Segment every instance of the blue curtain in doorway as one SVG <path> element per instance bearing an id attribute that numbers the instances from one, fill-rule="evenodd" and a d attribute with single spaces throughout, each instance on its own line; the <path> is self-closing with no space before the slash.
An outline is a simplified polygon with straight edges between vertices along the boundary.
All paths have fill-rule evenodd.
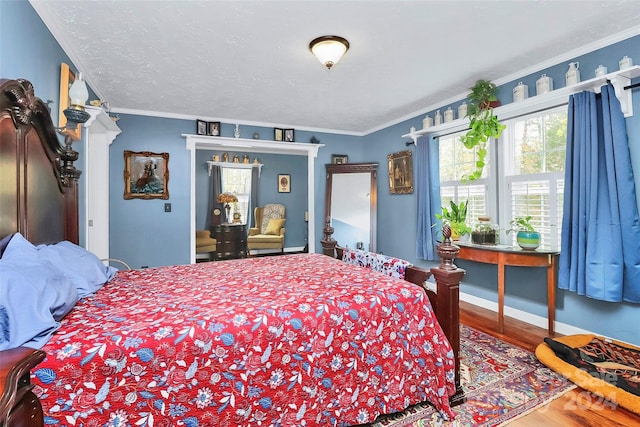
<path id="1" fill-rule="evenodd" d="M 640 228 L 634 181 L 624 118 L 612 85 L 602 86 L 601 94 L 583 92 L 571 96 L 569 100 L 565 178 L 564 208 L 562 226 L 562 242 L 559 266 L 559 288 L 566 289 L 591 298 L 612 302 L 640 302 Z"/>
<path id="2" fill-rule="evenodd" d="M 439 152 L 437 139 L 431 136 L 420 136 L 416 142 L 416 154 L 417 160 L 416 164 L 415 185 L 417 196 L 417 221 L 416 254 L 418 259 L 433 260 L 438 259 L 435 251 L 436 237 L 437 230 L 431 226 L 435 221 L 435 214 L 441 212 L 439 165 Z"/>

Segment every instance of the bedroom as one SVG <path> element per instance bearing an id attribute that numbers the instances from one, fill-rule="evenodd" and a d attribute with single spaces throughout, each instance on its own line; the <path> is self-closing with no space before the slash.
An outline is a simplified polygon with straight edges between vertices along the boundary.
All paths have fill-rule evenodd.
<path id="1" fill-rule="evenodd" d="M 188 158 L 182 134 L 195 132 L 195 119 L 183 120 L 121 114 L 118 124 L 123 130 L 111 147 L 110 197 L 109 202 L 113 226 L 121 230 L 120 236 L 112 235 L 110 256 L 126 260 L 136 267 L 189 262 L 189 241 L 183 237 L 189 235 L 189 193 L 181 190 L 189 187 Z M 51 35 L 28 2 L 2 2 L 2 48 L 1 69 L 3 77 L 28 78 L 35 85 L 37 95 L 56 102 L 58 97 L 59 63 L 71 62 L 58 43 Z M 296 140 L 307 141 L 315 134 L 325 146 L 316 160 L 315 180 L 317 185 L 322 182 L 323 164 L 331 162 L 331 154 L 346 154 L 352 162 L 374 160 L 384 166 L 387 154 L 405 149 L 403 135 L 413 126 L 420 130 L 424 114 L 420 114 L 365 136 L 344 135 L 304 131 L 296 132 Z M 607 304 L 559 291 L 556 317 L 559 332 L 573 333 L 576 327 L 638 344 L 635 331 L 626 329 L 633 324 L 637 307 L 631 304 Z M 124 149 L 163 151 L 170 152 L 172 214 L 164 214 L 162 200 L 128 201 L 122 198 L 122 153 Z M 396 219 L 400 212 L 415 212 L 415 195 L 391 195 L 380 178 L 378 188 L 378 222 L 386 226 L 378 228 L 379 251 L 416 261 L 414 242 L 407 242 L 393 238 L 399 234 L 415 234 L 415 222 Z M 546 321 L 546 294 L 538 291 L 545 280 L 543 272 L 514 268 L 507 271 L 507 290 L 506 297 L 507 314 L 525 318 L 543 328 Z M 584 64 L 583 79 L 600 63 L 609 64 L 610 71 L 625 54 L 632 57 L 636 63 L 640 61 L 640 44 L 633 28 L 629 28 L 617 42 L 600 42 L 597 49 L 579 54 L 578 59 Z M 466 293 L 494 310 L 497 299 L 495 287 L 496 275 L 495 268 L 463 261 L 470 274 L 462 286 L 463 301 Z M 571 56 L 542 68 L 531 69 L 517 79 L 527 82 L 531 91 L 541 73 L 546 73 L 561 82 L 568 62 L 575 59 Z M 635 141 L 639 140 L 640 119 L 636 115 L 627 119 L 631 152 L 634 162 L 640 158 Z M 299 221 L 295 227 L 290 226 L 291 248 L 304 246 L 304 215 L 300 214 L 288 221 Z M 45 76 L 16 45 L 39 52 L 52 71 Z M 304 167 L 294 172 L 291 199 L 304 189 L 305 173 Z M 499 98 L 508 102 L 512 99 L 511 90 L 516 83 L 515 79 L 500 86 Z M 17 38 L 19 33 L 15 26 L 23 21 L 35 29 L 31 38 Z M 316 251 L 320 251 L 319 241 L 322 237 L 322 214 L 316 211 L 315 223 Z M 243 137 L 257 131 L 264 135 L 271 135 L 272 128 L 242 127 Z M 324 190 L 322 185 L 315 190 L 315 209 L 324 205 Z M 120 237 L 133 231 L 146 237 L 132 242 Z M 278 196 L 275 186 L 265 180 L 266 194 Z M 231 137 L 233 124 L 223 123 L 222 132 Z M 527 286 L 509 288 L 509 283 L 523 281 Z M 636 90 L 633 97 L 634 106 L 639 102 Z M 376 153 L 373 159 L 363 152 L 367 152 Z M 283 171 L 280 164 L 273 174 Z M 381 165 L 382 178 L 387 175 Z"/>
<path id="2" fill-rule="evenodd" d="M 183 236 L 189 235 L 188 193 L 180 190 L 189 186 L 187 173 L 176 166 L 186 164 L 182 133 L 194 133 L 195 119 L 175 120 L 122 114 L 118 125 L 124 130 L 114 143 L 112 156 L 110 208 L 114 219 L 124 231 L 126 224 L 147 238 L 129 254 L 130 242 L 117 235 L 112 236 L 112 256 L 129 260 L 136 266 L 169 264 L 188 262 L 189 243 Z M 2 2 L 2 77 L 27 78 L 34 83 L 37 95 L 47 99 L 57 100 L 59 76 L 58 71 L 60 62 L 72 63 L 27 2 Z M 148 141 L 153 141 L 155 151 L 169 151 L 171 155 L 171 201 L 173 205 L 173 215 L 163 215 L 161 202 L 149 201 L 133 211 L 122 198 L 122 175 L 121 152 L 125 149 L 145 149 Z M 636 318 L 637 306 L 630 304 L 606 304 L 562 292 L 558 296 L 557 318 L 559 332 L 572 333 L 576 327 L 638 344 L 635 330 L 630 330 Z M 331 153 L 348 154 L 351 161 L 371 160 L 365 150 L 376 153 L 376 160 L 383 164 L 387 154 L 404 149 L 404 140 L 399 136 L 406 133 L 411 126 L 421 127 L 421 114 L 363 137 L 358 136 L 296 132 L 296 137 L 306 141 L 314 134 L 328 147 L 322 149 L 317 165 L 329 164 Z M 379 227 L 380 250 L 408 259 L 415 259 L 414 242 L 400 242 L 393 236 L 416 232 L 412 222 L 398 220 L 398 215 L 415 210 L 415 197 L 390 195 L 383 185 L 379 190 L 379 220 L 386 227 Z M 637 63 L 640 59 L 639 38 L 635 32 L 627 38 L 579 55 L 581 63 L 597 65 L 602 62 L 614 64 L 624 55 L 632 56 Z M 495 290 L 495 271 L 486 267 L 467 263 L 463 266 L 470 272 L 462 287 L 462 292 L 483 300 L 490 306 L 494 306 L 497 298 Z M 532 320 L 544 326 L 546 305 L 545 296 L 538 292 L 521 292 L 517 289 L 508 289 L 507 306 L 531 315 Z M 633 161 L 639 161 L 640 121 L 637 116 L 627 119 Z M 555 64 L 529 71 L 529 87 L 542 72 L 554 73 L 560 81 L 570 57 Z M 530 289 L 539 289 L 544 273 L 534 275 L 514 269 L 508 273 L 511 282 L 521 282 L 525 277 Z M 38 67 L 17 49 L 16 45 L 23 45 L 26 50 L 40 52 L 46 67 Z M 17 23 L 34 28 L 34 37 L 18 40 Z M 513 82 L 505 82 L 501 89 L 501 97 L 510 101 Z M 321 235 L 322 225 L 317 214 L 315 223 L 316 249 Z M 325 192 L 317 190 L 315 205 L 322 206 Z M 291 246 L 302 246 L 304 237 L 300 232 L 300 238 Z M 228 134 L 233 125 L 228 122 L 222 130 Z M 324 174 L 320 167 L 315 174 L 317 181 Z M 258 128 L 261 133 L 268 134 L 272 129 Z M 43 68 L 51 69 L 47 74 L 39 74 Z M 634 94 L 634 106 L 638 106 L 638 95 Z M 157 247 L 167 248 L 158 252 Z"/>

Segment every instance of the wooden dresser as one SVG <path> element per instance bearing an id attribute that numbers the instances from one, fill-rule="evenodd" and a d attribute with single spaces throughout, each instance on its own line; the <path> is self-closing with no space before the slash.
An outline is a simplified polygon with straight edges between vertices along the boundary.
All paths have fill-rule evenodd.
<path id="1" fill-rule="evenodd" d="M 43 413 L 40 401 L 31 390 L 33 386 L 30 382 L 30 371 L 38 365 L 45 357 L 45 353 L 41 351 L 23 347 L 17 348 L 0 352 L 0 427 L 40 427 L 44 425 Z"/>
<path id="2" fill-rule="evenodd" d="M 221 260 L 243 258 L 247 258 L 247 232 L 245 224 L 221 224 L 211 226 L 211 236 L 217 240 L 217 247 L 214 256 L 214 260 Z"/>

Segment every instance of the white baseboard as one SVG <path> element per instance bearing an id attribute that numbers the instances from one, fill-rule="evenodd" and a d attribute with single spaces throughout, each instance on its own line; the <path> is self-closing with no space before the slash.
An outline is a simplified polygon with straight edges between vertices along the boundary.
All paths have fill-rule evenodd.
<path id="1" fill-rule="evenodd" d="M 504 315 L 515 318 L 531 325 L 542 328 L 546 330 L 548 327 L 548 321 L 546 317 L 539 316 L 511 307 L 504 305 Z M 495 312 L 498 313 L 498 303 L 461 292 L 460 295 L 460 300 Z M 556 321 L 554 325 L 555 332 L 565 335 L 582 334 L 596 334 L 593 332 Z"/>
<path id="2" fill-rule="evenodd" d="M 252 249 L 251 252 L 252 255 L 257 255 L 271 253 L 277 253 L 278 251 L 279 250 L 269 249 Z M 302 252 L 304 249 L 304 247 L 286 247 L 288 248 L 284 248 L 284 253 L 297 252 Z"/>

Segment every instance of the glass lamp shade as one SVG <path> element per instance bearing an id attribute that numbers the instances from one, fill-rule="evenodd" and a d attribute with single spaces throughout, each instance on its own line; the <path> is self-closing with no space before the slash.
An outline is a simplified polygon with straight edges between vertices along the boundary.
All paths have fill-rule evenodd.
<path id="1" fill-rule="evenodd" d="M 311 51 L 324 66 L 330 69 L 340 60 L 349 48 L 349 44 L 347 40 L 338 36 L 322 36 L 311 41 L 309 47 Z"/>
<path id="2" fill-rule="evenodd" d="M 77 109 L 84 109 L 84 106 L 89 96 L 87 86 L 80 71 L 76 76 L 76 77 L 72 85 L 69 90 L 69 95 L 71 102 L 71 107 Z"/>

